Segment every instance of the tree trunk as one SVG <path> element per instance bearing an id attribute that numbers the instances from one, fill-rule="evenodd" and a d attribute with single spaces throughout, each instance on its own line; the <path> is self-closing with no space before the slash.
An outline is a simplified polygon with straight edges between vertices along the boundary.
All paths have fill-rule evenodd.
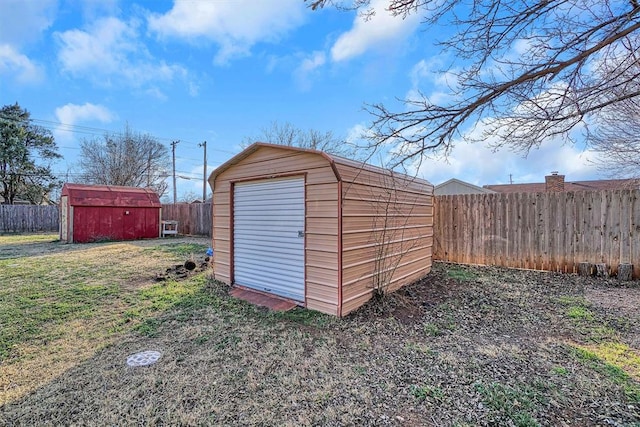
<path id="1" fill-rule="evenodd" d="M 609 276 L 607 265 L 603 263 L 597 263 L 599 264 L 595 264 L 596 270 L 596 276 L 599 277 L 608 278 Z"/>
<path id="2" fill-rule="evenodd" d="M 588 262 L 580 262 L 578 265 L 578 274 L 581 276 L 591 276 L 592 274 L 592 264 Z"/>
<path id="3" fill-rule="evenodd" d="M 623 264 L 619 264 L 618 268 L 618 272 L 617 276 L 619 280 L 625 281 L 629 281 L 632 280 L 633 270 L 633 266 L 634 265 L 625 263 Z"/>

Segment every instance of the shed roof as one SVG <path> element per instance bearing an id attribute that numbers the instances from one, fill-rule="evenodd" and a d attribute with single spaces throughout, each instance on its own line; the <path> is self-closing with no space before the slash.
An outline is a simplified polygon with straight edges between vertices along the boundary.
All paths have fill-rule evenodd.
<path id="1" fill-rule="evenodd" d="M 68 196 L 68 204 L 71 206 L 90 206 L 97 207 L 101 206 L 120 207 L 162 207 L 158 194 L 153 189 L 149 188 L 130 187 L 105 185 L 92 185 L 69 183 L 64 183 L 62 191 L 62 195 Z"/>
<path id="2" fill-rule="evenodd" d="M 395 172 L 363 162 L 345 158 L 317 150 L 270 143 L 256 142 L 251 145 L 244 150 L 213 170 L 208 180 L 212 186 L 217 176 L 231 167 L 245 159 L 258 150 L 263 147 L 269 147 L 294 152 L 298 152 L 315 154 L 323 157 L 329 162 L 338 181 L 343 180 L 336 165 L 343 165 L 345 166 L 391 176 L 420 184 L 431 185 L 427 180 Z"/>

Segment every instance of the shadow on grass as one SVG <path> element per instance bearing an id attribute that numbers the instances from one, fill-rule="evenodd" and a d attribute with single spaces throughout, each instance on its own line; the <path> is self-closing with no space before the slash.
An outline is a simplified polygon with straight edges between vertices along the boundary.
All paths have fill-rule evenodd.
<path id="1" fill-rule="evenodd" d="M 57 235 L 44 235 L 45 239 L 33 241 L 24 240 L 25 235 L 5 236 L 0 235 L 0 260 L 7 260 L 19 258 L 25 258 L 79 251 L 84 251 L 88 249 L 116 244 L 143 244 L 153 242 L 158 245 L 153 248 L 148 248 L 149 251 L 158 250 L 175 255 L 181 256 L 196 255 L 203 255 L 209 244 L 206 240 L 202 239 L 204 243 L 182 242 L 178 241 L 176 242 L 158 239 L 127 240 L 123 241 L 107 240 L 98 242 L 82 243 L 65 243 L 60 241 Z M 16 239 L 11 239 L 11 237 L 16 237 Z"/>
<path id="2" fill-rule="evenodd" d="M 286 312 L 271 311 L 264 307 L 257 306 L 243 300 L 231 297 L 228 292 L 228 286 L 212 279 L 207 279 L 197 291 L 188 294 L 171 296 L 170 286 L 155 286 L 142 292 L 144 297 L 153 298 L 156 302 L 156 306 L 164 311 L 156 316 L 147 318 L 133 329 L 142 336 L 153 337 L 158 335 L 162 326 L 173 321 L 184 322 L 197 318 L 199 310 L 210 309 L 218 311 L 231 320 L 241 317 L 248 317 L 255 321 L 270 323 L 285 322 L 289 324 L 302 325 L 311 327 L 324 328 L 337 321 L 335 317 L 312 310 L 297 308 Z"/>
<path id="3" fill-rule="evenodd" d="M 185 358 L 179 354 L 184 351 L 185 332 L 190 333 L 188 346 L 194 347 L 207 345 L 210 351 L 224 353 L 226 357 L 234 357 L 229 354 L 241 342 L 251 340 L 252 335 L 246 332 L 258 327 L 263 335 L 265 330 L 294 331 L 298 328 L 289 328 L 292 324 L 323 328 L 332 322 L 335 318 L 316 312 L 300 309 L 284 313 L 271 312 L 230 296 L 226 285 L 200 274 L 189 278 L 191 285 L 181 286 L 179 282 L 164 282 L 139 291 L 138 299 L 150 303 L 137 313 L 126 312 L 122 314 L 122 329 L 109 344 L 95 350 L 90 357 L 82 360 L 25 395 L 7 402 L 0 407 L 0 425 L 11 425 L 48 423 L 61 424 L 94 422 L 98 424 L 127 424 L 135 414 L 123 412 L 117 414 L 115 419 L 95 419 L 91 417 L 92 406 L 99 405 L 103 415 L 110 404 L 102 402 L 103 380 L 117 388 L 109 390 L 110 394 L 123 395 L 128 394 L 127 387 L 142 389 L 155 386 L 139 382 L 157 367 L 130 368 L 125 365 L 126 355 L 148 349 L 158 349 L 164 352 L 163 369 L 182 362 Z M 117 402 L 120 407 L 130 405 L 128 409 L 135 413 L 139 408 L 135 409 L 138 402 Z M 172 343 L 171 338 L 178 329 L 180 333 L 179 344 Z M 157 385 L 163 381 L 160 376 L 153 380 Z M 154 423 L 143 419 L 142 424 Z M 114 360 L 113 354 L 119 355 Z"/>

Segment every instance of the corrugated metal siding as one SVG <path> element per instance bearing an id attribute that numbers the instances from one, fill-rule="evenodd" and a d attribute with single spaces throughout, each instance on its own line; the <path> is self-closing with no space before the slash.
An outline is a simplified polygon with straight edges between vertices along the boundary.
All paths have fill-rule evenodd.
<path id="1" fill-rule="evenodd" d="M 387 292 L 393 291 L 422 277 L 430 271 L 433 240 L 433 187 L 421 180 L 414 180 L 409 177 L 380 173 L 368 170 L 358 170 L 348 165 L 338 165 L 339 174 L 346 180 L 343 184 L 343 234 L 342 238 L 343 264 L 342 315 L 358 308 L 370 298 L 376 286 L 383 286 Z"/>
<path id="2" fill-rule="evenodd" d="M 312 153 L 291 152 L 282 148 L 264 146 L 239 161 L 230 168 L 216 176 L 213 185 L 213 245 L 215 250 L 214 271 L 216 279 L 227 283 L 231 282 L 230 223 L 230 194 L 231 182 L 273 175 L 298 173 L 306 175 L 306 264 L 306 307 L 334 315 L 338 314 L 338 252 L 337 235 L 338 213 L 338 192 L 337 179 L 327 159 Z M 312 268 L 319 265 L 325 266 L 322 275 L 316 275 L 316 270 Z M 316 210 L 315 205 L 331 205 L 331 208 Z M 288 160 L 284 162 L 274 161 L 281 158 Z"/>
<path id="3" fill-rule="evenodd" d="M 229 283 L 234 262 L 230 246 L 233 239 L 229 232 L 231 213 L 230 188 L 250 179 L 271 178 L 281 175 L 305 174 L 306 178 L 306 234 L 305 243 L 306 307 L 327 313 L 344 315 L 359 307 L 371 297 L 376 271 L 393 271 L 386 290 L 391 291 L 422 277 L 430 271 L 433 240 L 433 186 L 426 182 L 346 160 L 325 155 L 289 147 L 257 144 L 232 159 L 210 177 L 214 193 L 213 241 L 215 250 L 214 267 L 216 278 Z M 381 253 L 378 241 L 386 240 L 385 251 Z M 342 276 L 343 288 L 338 287 Z M 343 180 L 339 186 L 337 175 Z"/>

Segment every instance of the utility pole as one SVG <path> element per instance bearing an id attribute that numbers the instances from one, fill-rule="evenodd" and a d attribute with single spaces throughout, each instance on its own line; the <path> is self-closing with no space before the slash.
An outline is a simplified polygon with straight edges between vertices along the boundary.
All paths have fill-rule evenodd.
<path id="1" fill-rule="evenodd" d="M 173 204 L 177 204 L 177 199 L 176 180 L 176 173 L 175 152 L 175 148 L 179 141 L 172 141 L 171 144 L 172 148 L 173 168 Z"/>
<path id="2" fill-rule="evenodd" d="M 205 203 L 206 199 L 207 179 L 207 149 L 206 151 L 207 142 L 205 141 L 202 143 L 197 145 L 204 148 L 204 164 L 203 185 L 203 194 L 202 203 Z"/>

